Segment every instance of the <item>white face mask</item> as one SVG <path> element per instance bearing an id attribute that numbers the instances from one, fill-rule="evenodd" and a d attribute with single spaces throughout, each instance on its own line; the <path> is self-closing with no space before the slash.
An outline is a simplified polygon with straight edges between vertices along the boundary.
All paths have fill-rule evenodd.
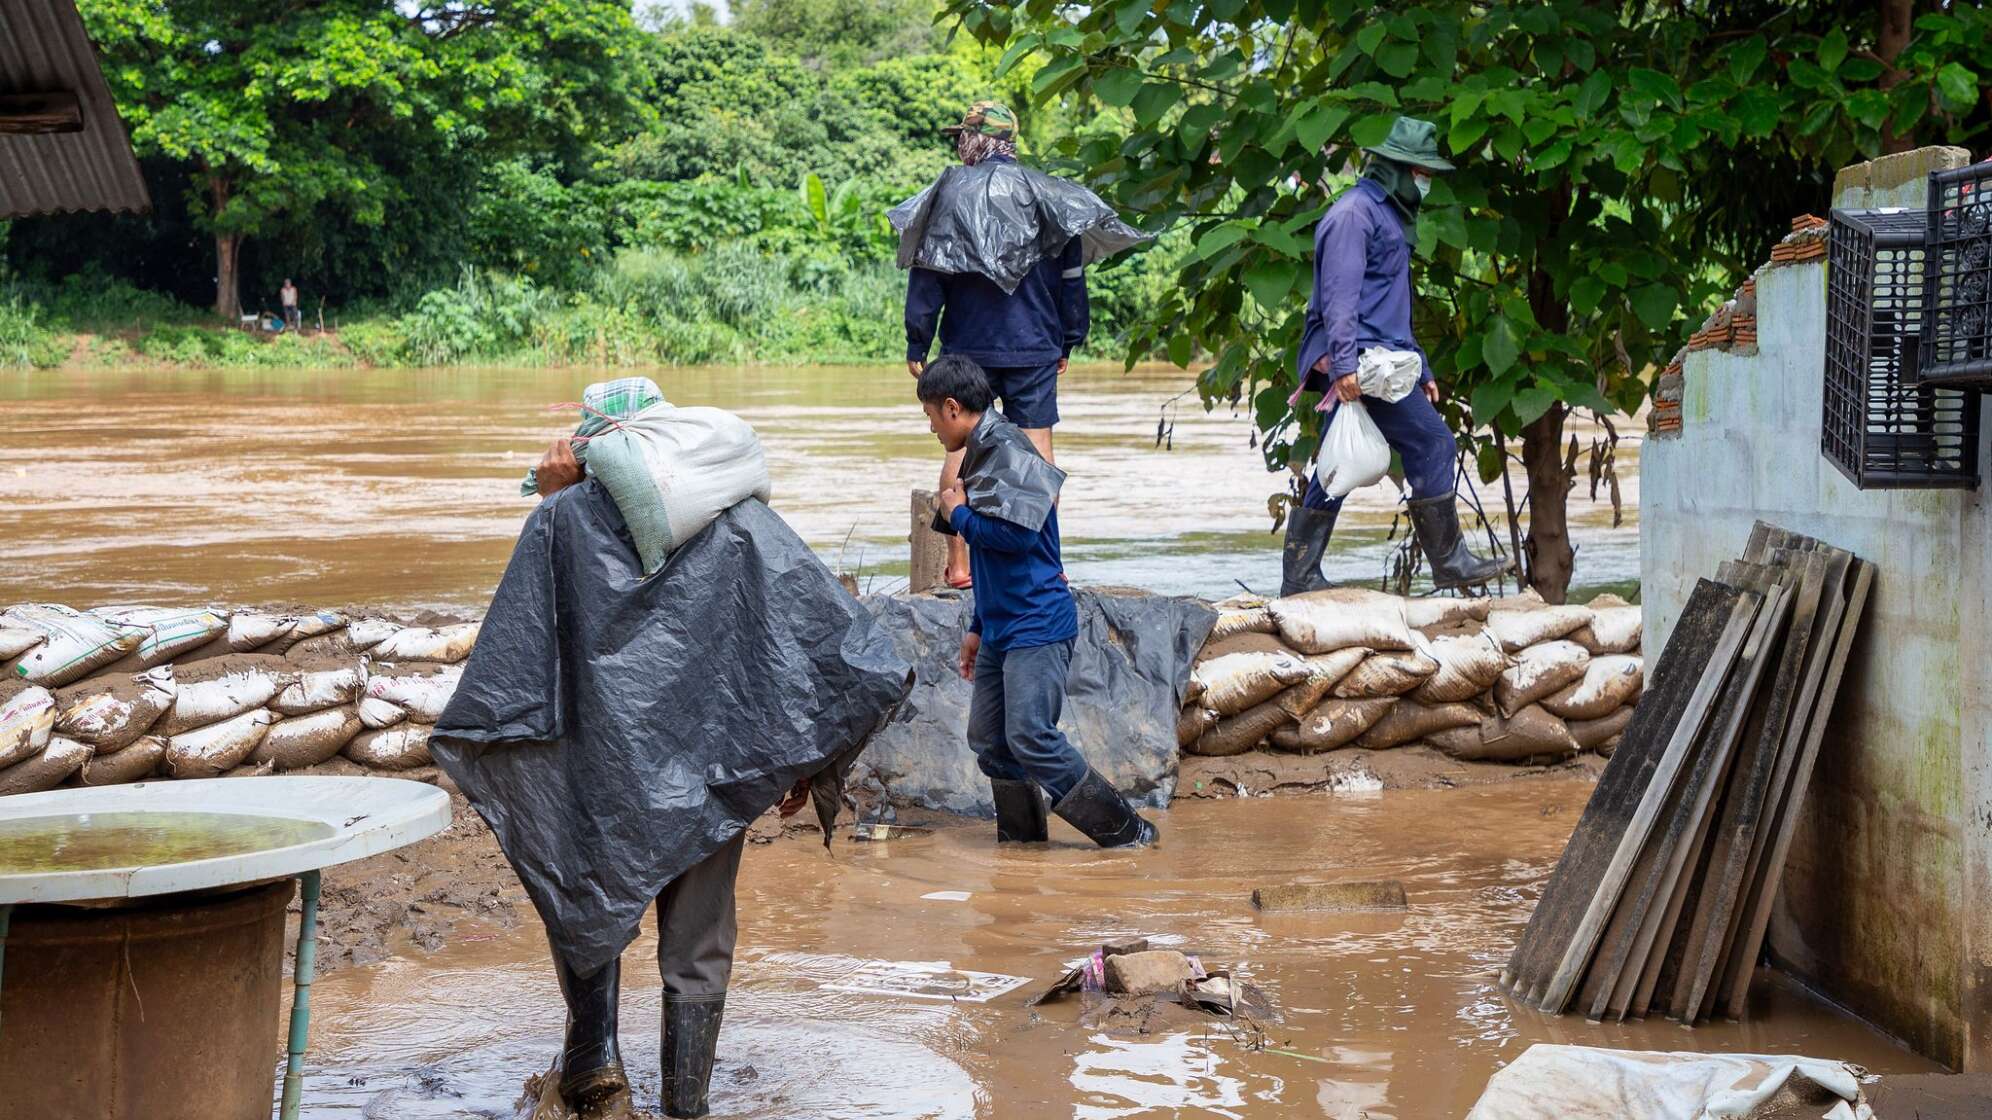
<path id="1" fill-rule="evenodd" d="M 1428 196 L 1432 182 L 1431 175 L 1415 172 L 1412 175 L 1415 188 L 1421 200 Z"/>

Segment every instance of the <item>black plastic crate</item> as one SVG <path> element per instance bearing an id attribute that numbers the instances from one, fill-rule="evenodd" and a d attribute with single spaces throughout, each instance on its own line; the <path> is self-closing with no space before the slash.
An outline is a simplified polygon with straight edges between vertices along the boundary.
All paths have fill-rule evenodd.
<path id="1" fill-rule="evenodd" d="M 1930 173 L 1926 219 L 1925 327 L 1918 378 L 1924 383 L 1978 389 L 1992 388 L 1992 164 L 1977 164 L 1963 168 Z"/>
<path id="2" fill-rule="evenodd" d="M 1829 231 L 1826 342 L 1821 436 L 1823 454 L 1860 489 L 1976 487 L 1979 396 L 1977 392 L 1917 383 L 1924 317 L 1926 215 L 1916 210 L 1834 210 Z"/>

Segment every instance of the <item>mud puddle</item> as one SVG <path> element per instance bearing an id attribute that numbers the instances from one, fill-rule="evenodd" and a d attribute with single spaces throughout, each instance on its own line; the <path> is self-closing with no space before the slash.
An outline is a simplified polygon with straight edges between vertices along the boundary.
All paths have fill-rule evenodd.
<path id="1" fill-rule="evenodd" d="M 1794 1052 L 1857 1061 L 1879 1072 L 1920 1072 L 1934 1068 L 1773 975 L 1760 978 L 1749 1021 L 1688 1030 L 1663 1022 L 1604 1027 L 1519 1009 L 1493 982 L 1592 786 L 1582 781 L 1543 780 L 1477 788 L 1295 798 L 1180 802 L 1159 817 L 1166 843 L 1154 852 L 1105 853 L 1083 847 L 1058 823 L 1049 849 L 996 851 L 987 824 L 970 824 L 885 843 L 839 843 L 830 857 L 809 837 L 750 847 L 740 879 L 741 944 L 712 1093 L 715 1117 L 1063 1117 L 1097 1120 L 1152 1115 L 1413 1120 L 1461 1115 L 1494 1070 L 1537 1040 L 1667 1050 Z M 545 1068 L 559 1040 L 562 1011 L 536 921 L 329 975 L 317 984 L 305 1116 L 385 1120 L 512 1116 L 523 1080 Z M 1241 1044 L 1218 1022 L 1141 1034 L 1083 1029 L 1076 1001 L 1030 1011 L 1025 1002 L 1087 946 L 1131 933 L 1202 953 L 1205 962 L 1235 966 L 1270 995 L 1285 1014 L 1263 1051 Z M 1399 878 L 1412 904 L 1405 914 L 1258 915 L 1246 900 L 1255 884 L 1340 879 Z M 1029 977 L 1031 984 L 980 1003 L 836 991 L 855 971 L 880 960 L 910 967 Z M 622 1035 L 640 1106 L 655 1107 L 658 998 L 653 942 L 647 935 L 625 955 Z"/>

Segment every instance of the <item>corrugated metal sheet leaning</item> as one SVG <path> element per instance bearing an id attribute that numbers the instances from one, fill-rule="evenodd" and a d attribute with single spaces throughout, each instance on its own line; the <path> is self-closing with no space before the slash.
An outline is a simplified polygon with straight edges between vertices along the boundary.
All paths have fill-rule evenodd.
<path id="1" fill-rule="evenodd" d="M 0 219 L 79 211 L 147 212 L 151 204 L 141 172 L 100 67 L 99 60 L 72 0 L 0 0 L 0 94 L 70 93 L 78 100 L 82 127 L 75 131 L 17 135 L 0 129 Z"/>

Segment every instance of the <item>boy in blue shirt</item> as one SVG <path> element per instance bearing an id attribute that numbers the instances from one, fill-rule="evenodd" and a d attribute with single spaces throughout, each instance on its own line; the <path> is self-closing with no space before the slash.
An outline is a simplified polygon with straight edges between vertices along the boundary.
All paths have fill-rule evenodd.
<path id="1" fill-rule="evenodd" d="M 991 781 L 1000 841 L 1040 842 L 1047 839 L 1047 817 L 1039 787 L 1051 801 L 1051 811 L 1105 848 L 1149 844 L 1158 832 L 1090 765 L 1057 727 L 1078 627 L 1076 606 L 1062 569 L 1056 505 L 1064 474 L 1045 460 L 1022 431 L 990 409 L 994 392 L 983 370 L 965 356 L 945 355 L 922 370 L 917 391 L 933 432 L 949 454 L 963 453 L 959 484 L 940 493 L 945 528 L 967 542 L 975 590 L 973 618 L 960 648 L 959 672 L 974 685 L 967 735 L 981 770 Z"/>

